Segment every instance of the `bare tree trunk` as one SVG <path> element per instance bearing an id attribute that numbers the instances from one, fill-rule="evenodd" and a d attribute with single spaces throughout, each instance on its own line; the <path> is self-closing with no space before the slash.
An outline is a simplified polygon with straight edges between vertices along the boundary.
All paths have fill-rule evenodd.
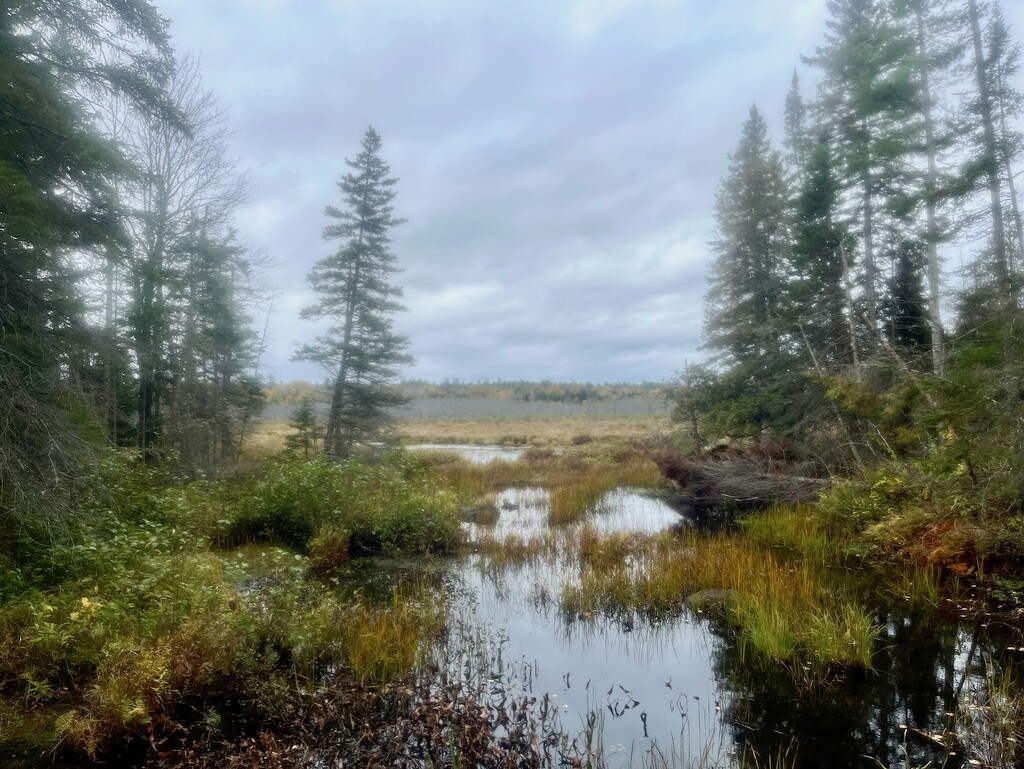
<path id="1" fill-rule="evenodd" d="M 851 433 L 838 407 L 834 401 L 830 400 L 829 401 L 834 416 L 847 438 L 849 448 L 853 457 L 858 470 L 862 475 L 864 471 L 864 465 Z M 824 372 L 819 363 L 812 347 L 805 332 L 802 324 L 799 324 L 799 329 L 815 370 L 820 376 L 824 376 Z"/>
<path id="2" fill-rule="evenodd" d="M 332 396 L 332 400 L 326 432 L 325 445 L 334 458 L 347 458 L 351 448 L 351 438 L 347 432 L 343 434 L 341 427 L 341 417 L 344 406 L 345 389 L 348 385 L 349 351 L 353 333 L 355 306 L 355 298 L 360 277 L 360 264 L 357 260 L 352 272 L 343 334 L 342 357 Z M 360 231 L 359 242 L 362 243 L 362 235 Z"/>
<path id="3" fill-rule="evenodd" d="M 862 216 L 864 252 L 865 302 L 868 317 L 875 319 L 877 315 L 877 289 L 876 285 L 877 273 L 874 250 L 873 239 L 874 215 L 872 181 L 870 169 L 865 167 L 862 176 L 862 194 L 863 212 Z"/>
<path id="4" fill-rule="evenodd" d="M 1024 259 L 1024 227 L 1018 202 L 1015 179 L 1011 166 L 1008 142 L 1009 138 L 1009 130 L 1007 124 L 1004 100 L 999 98 L 998 103 L 1001 145 L 1004 149 L 1001 153 L 1003 168 L 1006 176 L 1012 216 L 1016 238 L 1015 251 L 1018 259 Z M 1003 93 L 1002 72 L 996 67 L 995 74 L 1000 79 L 998 92 Z M 1017 268 L 1011 257 L 1008 267 L 1012 276 Z"/>
<path id="5" fill-rule="evenodd" d="M 340 422 L 344 403 L 345 389 L 348 384 L 349 350 L 352 338 L 355 315 L 355 301 L 358 294 L 364 232 L 361 223 L 357 238 L 357 251 L 359 255 L 351 272 L 348 294 L 343 336 L 342 357 L 332 396 L 331 408 L 329 414 L 324 443 L 325 450 L 335 458 L 347 458 L 351 449 L 351 430 L 342 435 Z M 368 190 L 365 184 L 363 190 L 364 199 Z"/>
<path id="6" fill-rule="evenodd" d="M 855 305 L 852 293 L 852 283 L 850 275 L 849 262 L 844 244 L 840 244 L 840 251 L 843 268 L 844 293 L 846 308 L 846 320 L 850 343 L 854 377 L 854 381 L 860 381 L 861 375 L 861 370 L 859 358 L 859 350 L 857 340 L 855 318 Z"/>

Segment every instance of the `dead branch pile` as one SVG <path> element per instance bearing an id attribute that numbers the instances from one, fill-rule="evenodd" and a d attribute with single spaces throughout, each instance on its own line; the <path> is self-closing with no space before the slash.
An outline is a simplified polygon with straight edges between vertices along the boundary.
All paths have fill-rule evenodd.
<path id="1" fill-rule="evenodd" d="M 784 502 L 808 501 L 817 497 L 828 481 L 816 475 L 812 464 L 799 461 L 787 445 L 779 443 L 768 443 L 739 448 L 734 447 L 688 456 L 672 451 L 658 452 L 652 456 L 662 475 L 680 491 L 682 500 L 697 508 L 707 508 L 729 503 L 755 507 Z"/>

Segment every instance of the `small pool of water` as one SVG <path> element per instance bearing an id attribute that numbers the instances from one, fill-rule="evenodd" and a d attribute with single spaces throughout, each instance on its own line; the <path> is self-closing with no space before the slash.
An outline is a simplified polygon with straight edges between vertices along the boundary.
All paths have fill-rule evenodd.
<path id="1" fill-rule="evenodd" d="M 628 488 L 617 488 L 607 493 L 578 522 L 557 527 L 559 531 L 568 532 L 584 527 L 590 527 L 601 533 L 623 533 L 652 534 L 692 526 L 691 522 L 656 494 L 648 491 Z M 508 487 L 495 496 L 496 520 L 488 524 L 465 523 L 470 542 L 483 532 L 502 540 L 510 536 L 526 539 L 544 534 L 550 530 L 549 522 L 550 496 L 548 491 L 541 487 Z"/>
<path id="2" fill-rule="evenodd" d="M 720 620 L 686 609 L 664 616 L 628 614 L 581 616 L 560 610 L 562 590 L 579 583 L 580 569 L 568 535 L 560 548 L 522 564 L 495 564 L 488 555 L 472 554 L 430 568 L 443 568 L 451 627 L 448 643 L 468 645 L 483 637 L 497 639 L 509 664 L 528 671 L 529 692 L 538 698 L 548 693 L 559 710 L 561 726 L 570 737 L 582 736 L 593 726 L 608 767 L 730 767 L 743 751 L 754 751 L 764 767 L 768 758 L 788 754 L 787 766 L 802 769 L 877 769 L 881 767 L 964 766 L 958 758 L 946 758 L 922 735 L 939 733 L 949 724 L 949 713 L 982 713 L 987 659 L 1000 660 L 1008 643 L 996 628 L 942 617 L 936 611 L 895 601 L 879 602 L 871 609 L 882 631 L 872 670 L 834 682 L 812 696 L 800 692 L 787 673 L 751 667 L 730 629 Z M 584 525 L 606 532 L 653 534 L 690 525 L 682 515 L 650 492 L 622 487 L 606 494 L 580 522 L 553 528 L 548 525 L 549 492 L 539 487 L 508 488 L 496 496 L 498 514 L 493 524 L 465 524 L 471 540 L 486 533 L 497 537 L 557 537 Z"/>
<path id="3" fill-rule="evenodd" d="M 474 464 L 486 464 L 498 460 L 513 462 L 519 460 L 527 447 L 511 447 L 487 445 L 433 444 L 415 444 L 404 447 L 410 451 L 451 452 Z"/>

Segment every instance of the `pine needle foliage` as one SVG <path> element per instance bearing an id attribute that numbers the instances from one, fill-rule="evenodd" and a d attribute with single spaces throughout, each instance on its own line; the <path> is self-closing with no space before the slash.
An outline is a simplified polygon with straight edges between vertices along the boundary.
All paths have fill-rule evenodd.
<path id="1" fill-rule="evenodd" d="M 377 441 L 389 421 L 390 410 L 404 400 L 394 385 L 399 368 L 413 361 L 406 353 L 408 339 L 394 332 L 392 314 L 404 308 L 396 301 L 403 294 L 391 279 L 399 270 L 391 245 L 390 229 L 405 222 L 393 215 L 396 179 L 390 176 L 390 167 L 380 156 L 381 138 L 371 126 L 362 139 L 362 149 L 354 160 L 346 160 L 351 170 L 338 182 L 346 208 L 326 207 L 326 214 L 330 221 L 323 233 L 325 240 L 340 242 L 336 252 L 318 261 L 307 277 L 320 298 L 301 312 L 304 319 L 328 318 L 333 322 L 327 332 L 299 350 L 296 358 L 319 362 L 332 373 L 334 381 L 325 435 L 325 452 L 336 459 L 350 456 L 354 447 Z"/>

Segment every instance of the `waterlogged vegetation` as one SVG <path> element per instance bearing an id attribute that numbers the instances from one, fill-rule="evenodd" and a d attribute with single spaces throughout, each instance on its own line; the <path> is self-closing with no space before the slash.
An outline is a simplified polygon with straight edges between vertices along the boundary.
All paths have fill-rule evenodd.
<path id="1" fill-rule="evenodd" d="M 881 630 L 850 588 L 828 584 L 806 562 L 788 562 L 730 535 L 703 536 L 689 532 L 684 538 L 656 540 L 627 559 L 617 558 L 587 562 L 578 586 L 567 588 L 560 599 L 564 610 L 581 614 L 635 610 L 657 613 L 677 612 L 687 603 L 697 609 L 718 609 L 737 632 L 740 645 L 752 658 L 784 667 L 799 681 L 814 684 L 828 680 L 830 673 L 870 668 L 875 644 Z"/>
<path id="2" fill-rule="evenodd" d="M 200 722 L 209 726 L 262 724 L 297 711 L 304 693 L 315 691 L 330 671 L 363 688 L 375 689 L 407 677 L 443 624 L 444 604 L 433 592 L 394 593 L 388 601 L 370 604 L 320 579 L 348 561 L 351 554 L 425 554 L 454 548 L 459 538 L 456 498 L 411 464 L 398 461 L 370 467 L 361 463 L 287 462 L 230 480 L 175 485 L 132 460 L 114 458 L 107 469 L 119 479 L 89 504 L 89 517 L 45 551 L 27 544 L 18 550 L 5 572 L 3 613 L 0 617 L 0 669 L 5 693 L 27 710 L 45 706 L 54 717 L 48 733 L 50 743 L 92 757 L 121 749 L 148 734 L 156 747 L 175 732 Z"/>
<path id="3" fill-rule="evenodd" d="M 686 508 L 672 508 L 643 445 L 590 443 L 557 451 L 531 449 L 515 462 L 474 463 L 449 452 L 416 452 L 342 463 L 285 458 L 220 480 L 184 481 L 125 456 L 106 461 L 107 489 L 86 499 L 81 520 L 44 549 L 23 539 L 5 570 L 0 630 L 4 750 L 31 767 L 56 744 L 60 755 L 169 766 L 248 765 L 274 746 L 283 767 L 335 760 L 425 766 L 865 766 L 863 755 L 895 767 L 906 754 L 917 767 L 954 753 L 1012 767 L 1015 754 L 995 747 L 1020 734 L 1022 705 L 1004 635 L 975 621 L 978 594 L 952 568 L 865 566 L 865 547 L 839 537 L 828 512 L 851 492 L 840 484 L 817 506 L 781 506 L 744 517 L 737 527 L 698 526 Z M 905 486 L 875 479 L 877 508 Z M 847 525 L 877 526 L 884 516 L 876 510 Z M 827 717 L 842 725 L 839 743 L 822 725 Z"/>

